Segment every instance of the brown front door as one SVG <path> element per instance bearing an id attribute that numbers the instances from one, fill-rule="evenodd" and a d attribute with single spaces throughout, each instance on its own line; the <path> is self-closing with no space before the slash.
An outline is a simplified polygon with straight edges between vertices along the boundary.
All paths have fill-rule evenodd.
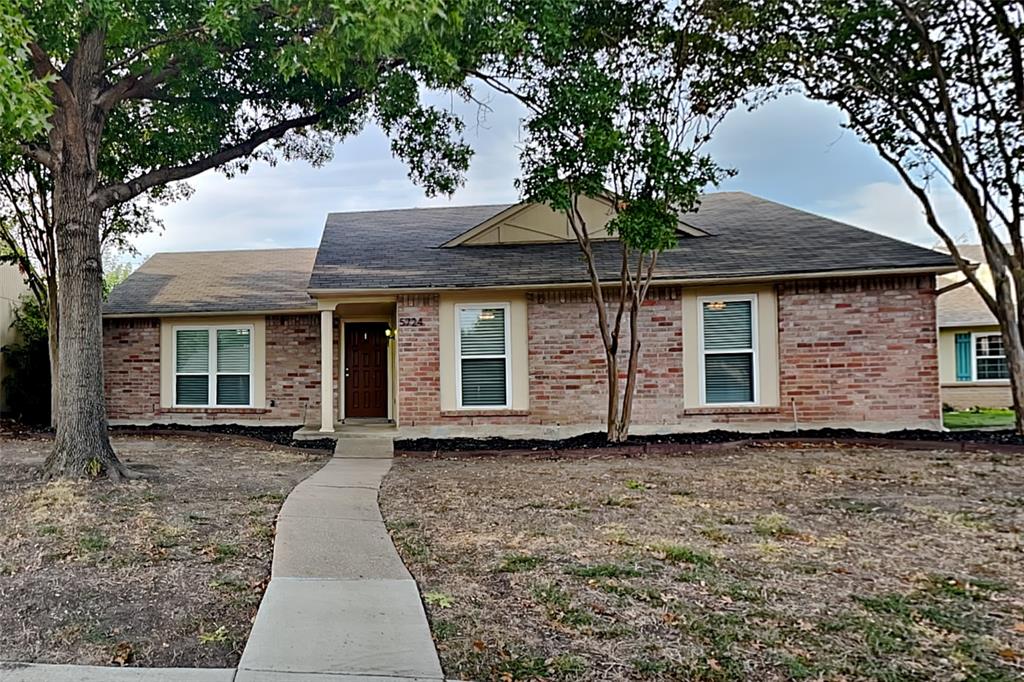
<path id="1" fill-rule="evenodd" d="M 357 418 L 386 418 L 388 413 L 387 406 L 387 373 L 388 337 L 384 335 L 388 325 L 382 323 L 345 323 L 345 416 Z"/>

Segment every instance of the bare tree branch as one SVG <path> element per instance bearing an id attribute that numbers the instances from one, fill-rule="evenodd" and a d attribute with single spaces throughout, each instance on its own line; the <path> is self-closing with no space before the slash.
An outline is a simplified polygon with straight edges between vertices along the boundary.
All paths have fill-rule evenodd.
<path id="1" fill-rule="evenodd" d="M 54 161 L 50 151 L 34 144 L 20 144 L 19 147 L 22 155 L 52 170 L 54 166 Z"/>
<path id="2" fill-rule="evenodd" d="M 186 165 L 159 169 L 145 173 L 133 179 L 106 187 L 95 192 L 91 200 L 104 210 L 116 203 L 126 201 L 145 192 L 151 188 L 191 177 L 208 170 L 249 155 L 258 147 L 268 141 L 279 138 L 293 130 L 316 124 L 321 118 L 320 114 L 316 113 L 285 120 L 275 125 L 259 130 L 244 141 L 224 148 L 213 154 Z M 352 94 L 348 101 L 354 101 L 357 96 Z"/>

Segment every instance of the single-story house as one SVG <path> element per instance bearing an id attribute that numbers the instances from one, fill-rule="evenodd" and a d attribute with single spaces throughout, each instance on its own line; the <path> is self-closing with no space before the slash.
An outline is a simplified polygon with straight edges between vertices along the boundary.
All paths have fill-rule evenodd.
<path id="1" fill-rule="evenodd" d="M 524 203 L 329 214 L 319 248 L 155 254 L 112 293 L 104 311 L 107 412 L 114 423 L 234 422 L 299 426 L 329 432 L 369 420 L 392 424 L 401 436 L 491 435 L 557 437 L 603 428 L 606 402 L 603 354 L 585 266 L 564 216 L 542 205 Z M 643 336 L 633 423 L 636 434 L 694 430 L 838 427 L 880 430 L 941 425 L 935 295 L 936 276 L 955 269 L 948 256 L 737 191 L 705 194 L 698 212 L 680 216 L 678 246 L 659 256 L 655 284 L 640 314 Z M 595 198 L 584 204 L 602 277 L 613 281 L 619 273 L 618 246 L 603 228 L 612 211 Z"/>
<path id="2" fill-rule="evenodd" d="M 973 285 L 968 284 L 943 292 L 938 298 L 938 314 L 941 396 L 944 404 L 958 410 L 979 407 L 1005 408 L 1013 405 L 1008 370 L 999 327 L 994 316 Z M 980 280 L 989 290 L 993 290 L 991 271 L 985 260 L 983 248 L 979 245 L 961 245 L 958 249 L 964 258 L 978 265 L 976 272 Z M 955 273 L 939 277 L 937 285 L 939 289 L 963 281 L 963 274 Z"/>

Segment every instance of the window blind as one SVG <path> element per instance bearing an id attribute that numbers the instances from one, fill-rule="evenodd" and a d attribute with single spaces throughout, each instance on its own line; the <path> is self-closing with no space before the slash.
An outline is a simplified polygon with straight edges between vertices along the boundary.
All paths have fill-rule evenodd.
<path id="1" fill-rule="evenodd" d="M 204 373 L 209 371 L 209 330 L 183 330 L 179 329 L 176 333 L 176 371 L 180 373 Z"/>
<path id="2" fill-rule="evenodd" d="M 207 405 L 209 398 L 209 375 L 180 375 L 176 377 L 176 403 L 180 405 Z"/>
<path id="3" fill-rule="evenodd" d="M 222 373 L 248 373 L 250 369 L 250 334 L 248 329 L 218 329 L 217 334 L 217 372 Z"/>
<path id="4" fill-rule="evenodd" d="M 711 403 L 742 403 L 753 402 L 753 354 L 717 354 L 705 356 L 706 402 Z"/>
<path id="5" fill-rule="evenodd" d="M 502 407 L 507 405 L 507 383 L 506 312 L 504 308 L 459 308 L 461 396 L 463 407 Z"/>
<path id="6" fill-rule="evenodd" d="M 731 349 L 739 349 L 748 350 L 752 348 L 752 302 L 747 300 L 712 303 L 704 303 L 704 348 L 708 350 Z"/>
<path id="7" fill-rule="evenodd" d="M 750 299 L 714 302 L 705 302 L 702 307 L 704 361 L 705 403 L 750 403 L 754 401 L 753 303 Z"/>
<path id="8" fill-rule="evenodd" d="M 218 329 L 217 334 L 217 368 L 216 401 L 217 405 L 248 405 L 250 401 L 250 334 L 248 329 Z"/>
<path id="9" fill-rule="evenodd" d="M 475 309 L 460 309 L 461 352 L 463 356 L 472 355 L 505 355 L 505 311 L 501 308 Z"/>
<path id="10" fill-rule="evenodd" d="M 175 347 L 176 353 L 175 364 L 177 375 L 175 381 L 175 403 L 181 405 L 207 405 L 209 400 L 209 330 L 176 330 Z"/>

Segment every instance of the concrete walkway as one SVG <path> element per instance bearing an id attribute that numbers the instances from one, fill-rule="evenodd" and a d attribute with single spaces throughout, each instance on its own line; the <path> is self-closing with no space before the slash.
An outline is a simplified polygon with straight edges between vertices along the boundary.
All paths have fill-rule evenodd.
<path id="1" fill-rule="evenodd" d="M 5 682 L 232 682 L 236 675 L 236 669 L 162 668 L 143 668 L 42 664 L 31 664 L 0 662 L 0 681 Z M 346 678 L 341 678 L 335 682 L 341 682 Z"/>
<path id="2" fill-rule="evenodd" d="M 390 470 L 393 447 L 391 437 L 366 437 L 339 438 L 334 458 L 318 472 L 298 485 L 287 498 L 279 515 L 271 578 L 235 677 L 238 682 L 367 682 L 444 680 L 417 587 L 394 548 L 379 511 L 377 495 L 382 478 Z"/>
<path id="3" fill-rule="evenodd" d="M 377 496 L 381 481 L 391 467 L 393 448 L 392 438 L 364 436 L 339 439 L 334 458 L 319 471 L 298 485 L 286 499 L 279 513 L 271 576 L 238 669 L 156 669 L 8 663 L 0 661 L 0 682 L 348 682 L 436 682 L 444 679 L 417 587 L 394 548 L 379 511 Z"/>

